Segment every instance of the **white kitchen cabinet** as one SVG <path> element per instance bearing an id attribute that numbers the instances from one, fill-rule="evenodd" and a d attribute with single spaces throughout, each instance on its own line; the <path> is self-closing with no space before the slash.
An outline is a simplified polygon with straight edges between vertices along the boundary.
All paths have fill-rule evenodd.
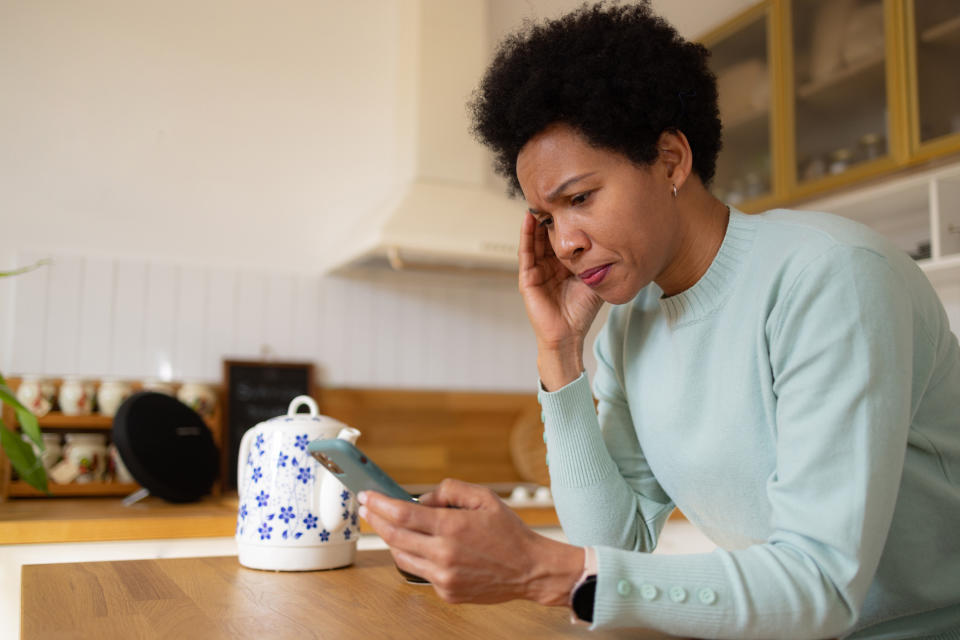
<path id="1" fill-rule="evenodd" d="M 949 315 L 954 332 L 960 334 L 960 162 L 864 187 L 827 198 L 803 203 L 794 208 L 836 213 L 863 223 L 889 238 L 895 245 L 914 256 L 942 299 Z"/>

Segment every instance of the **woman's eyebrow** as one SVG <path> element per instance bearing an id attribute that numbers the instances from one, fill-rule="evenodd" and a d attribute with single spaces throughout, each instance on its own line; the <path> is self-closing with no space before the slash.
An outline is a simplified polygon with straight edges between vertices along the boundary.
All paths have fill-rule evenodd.
<path id="1" fill-rule="evenodd" d="M 571 185 L 579 181 L 595 174 L 595 172 L 588 172 L 568 179 L 551 192 L 546 198 L 547 202 L 556 200 L 562 192 L 563 193 Z"/>
<path id="2" fill-rule="evenodd" d="M 565 190 L 575 183 L 595 174 L 597 172 L 589 172 L 575 176 L 565 181 L 546 196 L 545 201 L 550 202 L 555 201 Z M 537 215 L 543 212 L 531 207 L 529 210 L 532 214 Z"/>

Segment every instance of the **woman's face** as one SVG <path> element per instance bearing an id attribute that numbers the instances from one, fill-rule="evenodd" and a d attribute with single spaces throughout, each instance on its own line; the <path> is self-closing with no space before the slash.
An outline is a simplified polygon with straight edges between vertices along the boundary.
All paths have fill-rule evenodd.
<path id="1" fill-rule="evenodd" d="M 559 261 L 604 300 L 614 305 L 626 303 L 664 271 L 675 253 L 678 236 L 678 220 L 672 194 L 672 184 L 660 160 L 648 167 L 638 166 L 619 153 L 590 146 L 580 134 L 567 125 L 553 125 L 530 140 L 520 151 L 517 162 L 517 176 L 530 210 L 537 219 L 538 229 L 543 228 Z"/>

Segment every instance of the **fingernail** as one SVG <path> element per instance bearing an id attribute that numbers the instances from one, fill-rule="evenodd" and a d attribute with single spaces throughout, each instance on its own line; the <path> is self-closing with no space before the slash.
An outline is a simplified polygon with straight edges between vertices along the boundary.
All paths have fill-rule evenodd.
<path id="1" fill-rule="evenodd" d="M 367 517 L 367 508 L 364 506 L 360 506 L 358 510 L 359 516 L 364 519 L 368 518 Z"/>
<path id="2" fill-rule="evenodd" d="M 367 500 L 367 496 L 366 491 L 362 491 L 357 494 L 357 499 L 360 504 L 365 504 Z"/>

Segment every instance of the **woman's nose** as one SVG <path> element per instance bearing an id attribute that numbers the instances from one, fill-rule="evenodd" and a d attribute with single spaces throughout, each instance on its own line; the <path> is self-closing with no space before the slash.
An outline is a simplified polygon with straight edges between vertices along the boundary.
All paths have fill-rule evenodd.
<path id="1" fill-rule="evenodd" d="M 589 240 L 584 231 L 574 224 L 569 223 L 563 224 L 555 221 L 553 248 L 558 258 L 565 259 L 571 259 L 583 252 L 589 247 Z"/>

